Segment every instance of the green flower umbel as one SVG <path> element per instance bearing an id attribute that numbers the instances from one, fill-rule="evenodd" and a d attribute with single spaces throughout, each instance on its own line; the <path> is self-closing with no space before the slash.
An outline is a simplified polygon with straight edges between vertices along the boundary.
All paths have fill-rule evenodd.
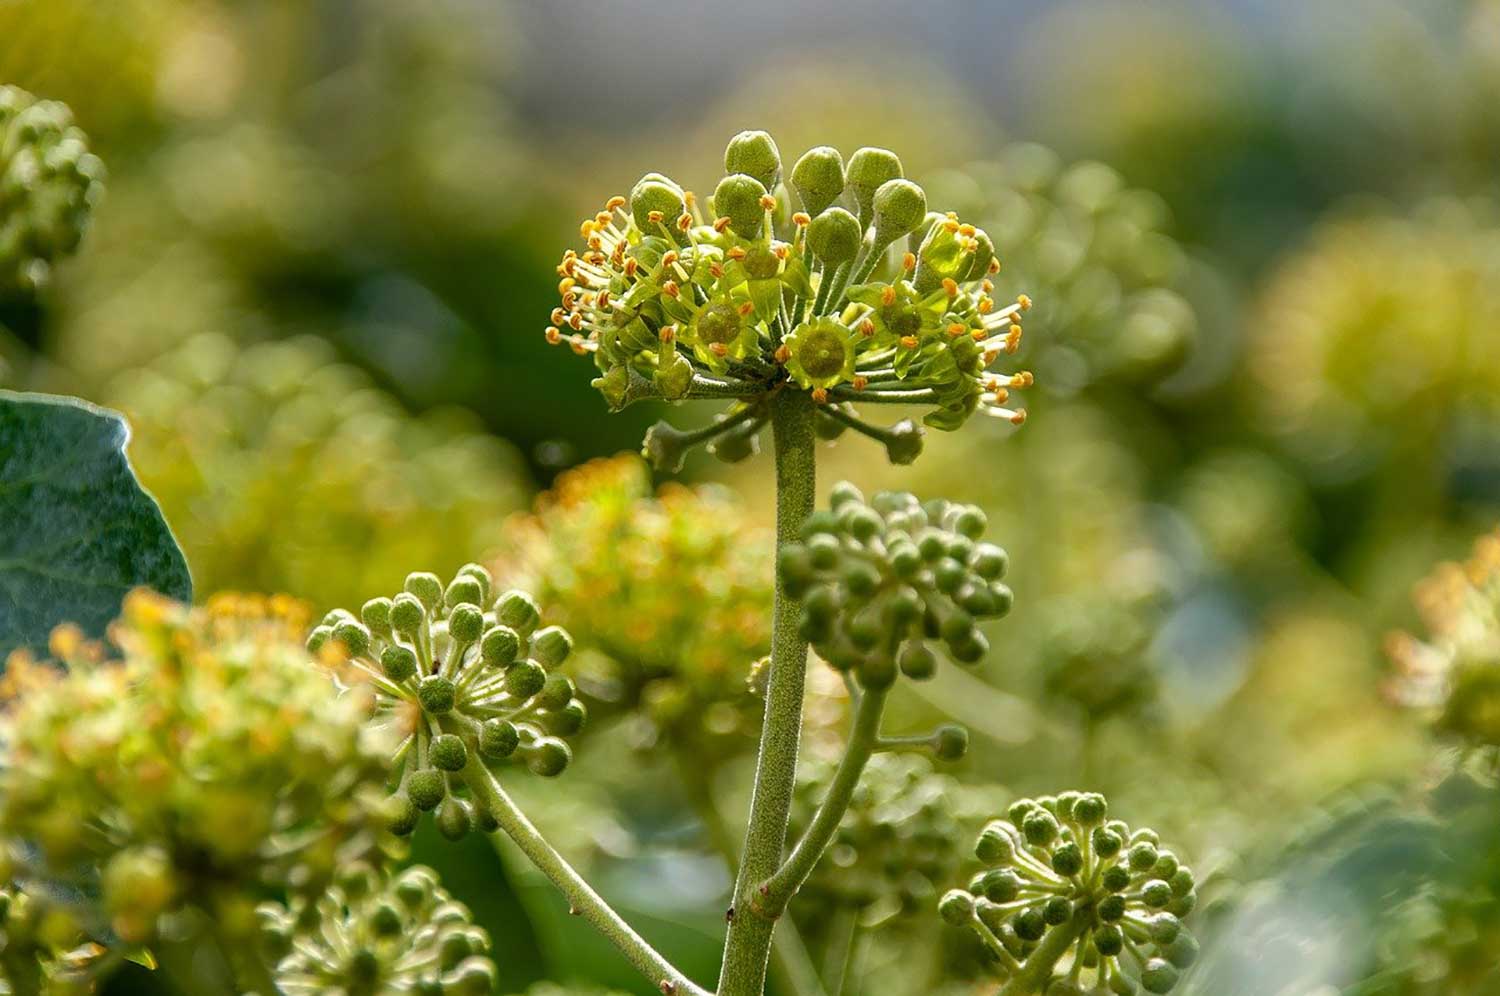
<path id="1" fill-rule="evenodd" d="M 487 832 L 495 829 L 487 812 L 456 793 L 465 786 L 465 770 L 472 760 L 489 767 L 519 762 L 544 777 L 560 774 L 571 760 L 571 751 L 561 737 L 576 733 L 586 719 L 571 680 L 554 671 L 571 653 L 572 639 L 559 626 L 540 627 L 540 612 L 529 594 L 513 590 L 496 596 L 488 570 L 473 564 L 463 567 L 446 586 L 432 573 L 409 574 L 403 593 L 366 602 L 358 618 L 344 609 L 331 611 L 309 637 L 309 648 L 325 656 L 347 684 L 374 689 L 376 722 L 396 739 L 391 830 L 403 834 L 413 831 L 422 812 L 435 811 L 439 830 L 452 840 L 464 836 L 477 821 Z"/>
<path id="2" fill-rule="evenodd" d="M 1107 801 L 1098 794 L 1066 792 L 1058 796 L 1015 802 L 1006 817 L 988 822 L 978 838 L 974 853 L 989 869 L 974 876 L 967 889 L 950 890 L 939 903 L 940 914 L 951 925 L 975 929 L 991 953 L 1006 996 L 1106 994 L 1168 993 L 1196 958 L 1199 946 L 1181 924 L 1196 902 L 1194 874 L 1147 829 L 1133 831 L 1119 820 L 1107 820 Z"/>
<path id="3" fill-rule="evenodd" d="M 266 903 L 259 910 L 263 943 L 276 964 L 276 985 L 288 996 L 412 994 L 418 996 L 487 996 L 494 991 L 496 971 L 489 957 L 489 934 L 473 923 L 469 911 L 443 891 L 433 870 L 418 865 L 389 877 L 358 865 L 340 876 L 340 881 L 316 902 L 296 901 L 289 907 Z"/>
<path id="4" fill-rule="evenodd" d="M 46 282 L 53 261 L 74 251 L 82 238 L 94 205 L 102 193 L 103 167 L 99 159 L 88 151 L 85 134 L 73 124 L 70 110 L 60 102 L 40 100 L 14 86 L 0 86 L 0 291 L 10 287 L 31 288 Z"/>
<path id="5" fill-rule="evenodd" d="M 585 248 L 566 252 L 559 267 L 561 304 L 553 313 L 547 339 L 593 357 L 602 374 L 595 382 L 614 409 L 646 397 L 736 399 L 717 431 L 754 434 L 768 417 L 762 401 L 779 389 L 809 390 L 831 432 L 846 425 L 886 443 L 890 431 L 863 423 L 848 406 L 863 403 L 909 404 L 927 408 L 926 425 L 953 430 L 977 409 L 1021 423 L 1025 411 L 1006 407 L 1009 391 L 1030 384 L 1030 374 L 998 375 L 987 371 L 1002 355 L 1017 349 L 1027 297 L 1000 307 L 991 296 L 999 263 L 988 235 L 951 214 L 930 212 L 924 190 L 904 176 L 900 160 L 889 151 L 864 147 L 845 160 L 837 150 L 823 146 L 806 152 L 784 178 L 777 145 L 765 132 L 744 132 L 729 142 L 725 171 L 705 209 L 696 196 L 665 176 L 651 173 L 580 226 Z M 914 456 L 921 430 L 906 422 L 908 460 Z M 691 440 L 702 443 L 718 433 L 706 429 Z M 751 449 L 741 445 L 728 451 L 739 457 Z"/>
<path id="6" fill-rule="evenodd" d="M 803 541 L 783 547 L 778 567 L 787 591 L 802 604 L 802 633 L 833 668 L 853 673 L 863 687 L 889 688 L 899 671 L 918 681 L 932 676 L 939 660 L 928 642 L 941 644 L 955 660 L 976 664 L 989 649 L 977 622 L 1006 614 L 1012 603 L 1012 591 L 1001 582 L 1008 560 L 1002 548 L 980 541 L 987 521 L 980 509 L 939 499 L 923 503 L 908 493 L 880 492 L 868 504 L 856 488 L 844 482 L 833 489 L 829 510 L 815 513 L 803 527 Z"/>

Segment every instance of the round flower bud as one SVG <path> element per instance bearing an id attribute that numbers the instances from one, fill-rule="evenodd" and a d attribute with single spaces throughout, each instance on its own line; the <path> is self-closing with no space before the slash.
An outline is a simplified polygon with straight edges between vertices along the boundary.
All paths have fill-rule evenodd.
<path id="1" fill-rule="evenodd" d="M 373 633 L 386 639 L 392 634 L 391 614 L 392 602 L 390 598 L 380 597 L 371 599 L 365 603 L 361 610 L 361 618 L 365 626 Z"/>
<path id="2" fill-rule="evenodd" d="M 1072 917 L 1073 911 L 1072 903 L 1066 898 L 1059 896 L 1055 896 L 1045 902 L 1042 908 L 1044 921 L 1050 926 L 1057 926 L 1065 923 Z"/>
<path id="3" fill-rule="evenodd" d="M 826 145 L 810 149 L 799 158 L 792 170 L 789 184 L 797 194 L 806 212 L 815 219 L 837 200 L 844 188 L 844 163 L 838 150 Z"/>
<path id="4" fill-rule="evenodd" d="M 493 593 L 493 578 L 489 570 L 481 564 L 469 563 L 460 568 L 456 576 L 460 577 L 465 576 L 473 578 L 480 586 L 480 598 L 474 603 L 483 606 L 490 604 Z"/>
<path id="5" fill-rule="evenodd" d="M 1148 906 L 1154 909 L 1164 908 L 1172 899 L 1171 887 L 1167 882 L 1159 880 L 1152 880 L 1145 883 L 1141 890 L 1142 901 Z"/>
<path id="6" fill-rule="evenodd" d="M 1195 937 L 1189 933 L 1181 932 L 1167 948 L 1167 960 L 1180 969 L 1186 969 L 1195 964 L 1200 953 L 1200 947 Z"/>
<path id="7" fill-rule="evenodd" d="M 1056 839 L 1059 828 L 1056 820 L 1051 813 L 1042 810 L 1038 810 L 1027 817 L 1022 827 L 1023 832 L 1028 842 L 1034 846 L 1045 847 Z"/>
<path id="8" fill-rule="evenodd" d="M 448 840 L 455 841 L 462 839 L 472 829 L 472 819 L 467 803 L 450 796 L 441 803 L 436 814 L 436 823 L 440 833 Z"/>
<path id="9" fill-rule="evenodd" d="M 538 694 L 537 703 L 540 708 L 548 710 L 557 710 L 565 708 L 573 701 L 577 690 L 571 679 L 564 675 L 558 674 L 553 674 L 548 676 L 547 680 L 542 689 Z"/>
<path id="10" fill-rule="evenodd" d="M 859 208 L 861 228 L 868 226 L 872 218 L 875 193 L 885 182 L 903 177 L 904 173 L 900 160 L 893 152 L 878 148 L 866 147 L 858 150 L 850 157 L 846 170 L 846 185 L 853 193 Z"/>
<path id="11" fill-rule="evenodd" d="M 352 656 L 361 656 L 368 650 L 370 641 L 370 632 L 361 624 L 349 618 L 340 622 L 333 628 L 332 637 L 343 645 L 346 652 Z"/>
<path id="12" fill-rule="evenodd" d="M 555 667 L 567 659 L 572 649 L 571 637 L 565 630 L 556 626 L 549 626 L 535 633 L 532 640 L 532 652 L 537 660 L 545 667 Z"/>
<path id="13" fill-rule="evenodd" d="M 486 958 L 471 956 L 461 962 L 443 977 L 442 982 L 444 993 L 454 996 L 487 996 L 494 991 L 497 981 L 497 974 L 494 965 Z"/>
<path id="14" fill-rule="evenodd" d="M 746 130 L 739 133 L 730 140 L 726 148 L 724 159 L 725 172 L 729 174 L 745 174 L 757 180 L 765 190 L 774 189 L 780 179 L 781 161 L 778 148 L 770 135 L 763 131 Z"/>
<path id="15" fill-rule="evenodd" d="M 1158 850 L 1149 841 L 1141 841 L 1130 848 L 1127 858 L 1131 871 L 1142 872 L 1149 871 L 1155 868 L 1159 858 Z"/>
<path id="16" fill-rule="evenodd" d="M 437 714 L 445 713 L 453 709 L 456 699 L 456 689 L 452 681 L 439 675 L 432 675 L 422 679 L 418 687 L 417 697 L 423 709 L 430 713 Z"/>
<path id="17" fill-rule="evenodd" d="M 434 769 L 422 769 L 411 773 L 405 784 L 407 794 L 413 804 L 420 810 L 426 812 L 434 810 L 447 794 L 447 782 L 442 772 Z"/>
<path id="18" fill-rule="evenodd" d="M 921 642 L 912 641 L 904 646 L 899 657 L 899 663 L 902 673 L 915 680 L 927 680 L 936 674 L 937 656 Z"/>
<path id="19" fill-rule="evenodd" d="M 1012 919 L 1011 924 L 1016 933 L 1023 941 L 1032 942 L 1039 941 L 1045 933 L 1048 926 L 1040 909 L 1034 908 L 1029 908 L 1019 913 Z"/>
<path id="20" fill-rule="evenodd" d="M 398 644 L 390 644 L 381 652 L 381 666 L 386 676 L 394 682 L 404 682 L 415 674 L 417 669 L 417 659 L 413 651 L 406 647 Z"/>
<path id="21" fill-rule="evenodd" d="M 875 192 L 872 203 L 875 233 L 874 237 L 877 248 L 887 246 L 909 233 L 921 223 L 927 214 L 926 195 L 922 188 L 907 179 L 892 179 L 881 185 Z"/>
<path id="22" fill-rule="evenodd" d="M 1181 932 L 1181 923 L 1177 917 L 1169 913 L 1158 913 L 1150 918 L 1148 929 L 1152 940 L 1159 945 L 1169 945 L 1176 940 Z"/>
<path id="23" fill-rule="evenodd" d="M 459 573 L 449 584 L 445 592 L 445 604 L 451 608 L 456 606 L 465 604 L 475 606 L 481 605 L 484 597 L 484 589 L 479 579 Z"/>
<path id="24" fill-rule="evenodd" d="M 555 738 L 548 737 L 537 740 L 528 757 L 528 765 L 533 772 L 544 777 L 552 777 L 561 773 L 571 761 L 572 755 L 566 743 Z"/>
<path id="25" fill-rule="evenodd" d="M 401 836 L 407 836 L 414 832 L 419 822 L 421 811 L 406 793 L 398 793 L 388 798 L 387 827 L 391 833 Z"/>
<path id="26" fill-rule="evenodd" d="M 391 622 L 394 631 L 410 639 L 415 638 L 426 615 L 424 607 L 417 597 L 407 592 L 403 592 L 392 599 Z"/>
<path id="27" fill-rule="evenodd" d="M 542 715 L 542 722 L 551 733 L 560 736 L 570 736 L 580 731 L 586 722 L 587 710 L 583 702 L 575 699 L 555 710 L 550 710 Z"/>
<path id="28" fill-rule="evenodd" d="M 529 699 L 543 690 L 547 677 L 545 670 L 534 661 L 524 660 L 513 665 L 505 674 L 504 682 L 507 692 L 519 700 Z"/>
<path id="29" fill-rule="evenodd" d="M 1121 892 L 1130 886 L 1130 872 L 1121 865 L 1115 865 L 1106 869 L 1101 877 L 1101 885 L 1110 892 Z"/>
<path id="30" fill-rule="evenodd" d="M 903 466 L 913 464 L 922 451 L 925 430 L 910 419 L 902 419 L 890 427 L 884 439 L 888 459 L 891 464 Z"/>
<path id="31" fill-rule="evenodd" d="M 445 771 L 454 772 L 462 770 L 467 762 L 467 751 L 463 742 L 459 737 L 451 734 L 441 734 L 432 739 L 429 749 L 429 758 L 434 767 Z"/>
<path id="32" fill-rule="evenodd" d="M 1015 843 L 1005 825 L 997 821 L 986 825 L 979 836 L 975 849 L 975 855 L 980 861 L 990 865 L 1007 865 L 1015 859 Z"/>
<path id="33" fill-rule="evenodd" d="M 1124 842 L 1118 834 L 1104 827 L 1096 827 L 1092 832 L 1090 838 L 1095 853 L 1106 859 L 1115 857 L 1121 851 Z"/>
<path id="34" fill-rule="evenodd" d="M 860 226 L 854 216 L 842 208 L 832 207 L 812 219 L 807 232 L 807 242 L 813 253 L 825 266 L 824 279 L 831 279 L 831 268 L 851 261 L 858 254 L 862 239 Z"/>
<path id="35" fill-rule="evenodd" d="M 1052 867 L 1058 874 L 1068 877 L 1076 875 L 1083 869 L 1083 855 L 1077 844 L 1069 842 L 1057 848 L 1052 855 Z"/>
<path id="36" fill-rule="evenodd" d="M 416 597 L 425 609 L 430 611 L 438 606 L 443 596 L 443 586 L 437 576 L 428 572 L 413 572 L 407 576 L 404 586 L 405 591 Z"/>
<path id="37" fill-rule="evenodd" d="M 969 733 L 965 727 L 955 724 L 946 724 L 938 728 L 934 735 L 933 752 L 935 757 L 944 761 L 957 761 L 966 755 L 969 744 Z"/>
<path id="38" fill-rule="evenodd" d="M 505 667 L 514 662 L 520 650 L 520 640 L 515 631 L 506 626 L 498 625 L 492 627 L 483 634 L 480 645 L 481 656 L 486 665 L 493 667 Z"/>
<path id="39" fill-rule="evenodd" d="M 1146 991 L 1153 994 L 1166 994 L 1174 988 L 1178 980 L 1178 972 L 1168 961 L 1158 958 L 1153 958 L 1147 962 L 1141 973 L 1141 984 Z"/>
<path id="40" fill-rule="evenodd" d="M 1106 957 L 1111 957 L 1121 954 L 1124 948 L 1124 940 L 1123 933 L 1118 926 L 1109 925 L 1100 928 L 1093 933 L 1095 945 L 1100 955 Z"/>
<path id="41" fill-rule="evenodd" d="M 492 761 L 504 760 L 513 754 L 519 744 L 519 731 L 510 721 L 497 718 L 492 718 L 485 721 L 480 728 L 478 747 L 480 754 L 485 758 Z"/>
<path id="42" fill-rule="evenodd" d="M 1096 793 L 1089 793 L 1080 796 L 1074 804 L 1072 812 L 1073 817 L 1081 826 L 1091 828 L 1102 825 L 1108 810 L 1104 797 Z"/>
<path id="43" fill-rule="evenodd" d="M 720 217 L 729 218 L 729 228 L 741 238 L 749 240 L 758 238 L 764 223 L 765 211 L 761 201 L 767 194 L 767 188 L 755 178 L 742 174 L 733 174 L 724 177 L 717 186 L 713 200 L 713 211 Z"/>
<path id="44" fill-rule="evenodd" d="M 660 236 L 664 231 L 670 233 L 674 241 L 679 241 L 675 221 L 684 213 L 684 198 L 681 188 L 665 178 L 649 174 L 637 183 L 630 196 L 630 210 L 636 226 L 640 231 L 649 235 Z"/>
<path id="45" fill-rule="evenodd" d="M 973 896 L 963 890 L 955 889 L 944 894 L 939 903 L 939 912 L 943 919 L 951 925 L 956 926 L 965 926 L 973 916 L 974 906 Z"/>
<path id="46" fill-rule="evenodd" d="M 466 602 L 458 605 L 453 609 L 449 617 L 449 632 L 454 639 L 466 643 L 472 643 L 480 638 L 484 625 L 483 613 L 474 605 Z M 472 586 L 477 590 L 478 584 Z"/>
<path id="47" fill-rule="evenodd" d="M 501 595 L 495 610 L 498 621 L 512 629 L 522 638 L 528 638 L 536 627 L 540 619 L 540 612 L 532 598 L 524 592 L 513 590 Z"/>

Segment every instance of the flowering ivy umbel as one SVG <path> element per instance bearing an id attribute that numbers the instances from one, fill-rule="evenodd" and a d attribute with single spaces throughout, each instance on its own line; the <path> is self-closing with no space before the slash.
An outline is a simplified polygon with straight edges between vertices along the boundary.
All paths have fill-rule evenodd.
<path id="1" fill-rule="evenodd" d="M 438 829 L 449 839 L 461 839 L 477 823 L 486 833 L 498 829 L 489 811 L 461 796 L 471 758 L 486 768 L 519 762 L 541 776 L 559 775 L 571 760 L 571 750 L 561 738 L 579 731 L 587 713 L 570 679 L 554 671 L 571 654 L 572 640 L 559 626 L 540 627 L 540 611 L 531 596 L 515 589 L 496 595 L 489 571 L 470 563 L 445 585 L 433 573 L 412 572 L 398 595 L 366 601 L 358 618 L 343 608 L 331 611 L 309 636 L 308 647 L 325 658 L 347 686 L 374 690 L 375 722 L 395 741 L 391 830 L 401 835 L 413 832 L 423 812 L 435 812 Z"/>
<path id="2" fill-rule="evenodd" d="M 974 876 L 967 888 L 950 890 L 939 903 L 940 914 L 950 924 L 975 930 L 991 953 L 996 973 L 1005 981 L 1000 996 L 1110 994 L 1167 993 L 1175 987 L 1181 971 L 1195 962 L 1199 946 L 1180 921 L 1196 906 L 1195 875 L 1148 829 L 1133 830 L 1121 821 L 1108 819 L 1106 799 L 1094 793 L 1069 792 L 1013 803 L 1005 817 L 988 822 L 978 838 L 974 853 L 988 869 Z"/>
<path id="3" fill-rule="evenodd" d="M 73 124 L 71 111 L 61 102 L 41 100 L 15 86 L 0 86 L 0 291 L 10 287 L 32 288 L 47 281 L 53 261 L 74 251 L 84 235 L 93 207 L 102 193 L 103 164 L 88 150 L 85 134 Z"/>
<path id="4" fill-rule="evenodd" d="M 776 390 L 809 390 L 829 433 L 848 426 L 884 443 L 893 462 L 909 463 L 920 449 L 921 429 L 907 420 L 888 430 L 861 421 L 852 406 L 868 402 L 927 407 L 924 424 L 951 431 L 979 409 L 1020 424 L 1025 410 L 1008 407 L 1009 392 L 1032 383 L 1030 373 L 994 374 L 989 368 L 1019 345 L 1027 297 L 997 303 L 991 278 L 1000 265 L 988 235 L 952 214 L 929 211 L 924 189 L 906 178 L 898 156 L 884 149 L 861 148 L 845 160 L 838 150 L 820 146 L 803 154 L 784 178 L 777 146 L 767 133 L 747 130 L 731 140 L 725 153 L 725 174 L 706 203 L 668 177 L 652 172 L 580 225 L 584 248 L 566 252 L 559 266 L 561 301 L 546 332 L 548 340 L 593 357 L 602 375 L 594 382 L 613 409 L 646 397 L 735 399 L 725 416 L 705 429 L 685 434 L 661 424 L 648 439 L 646 451 L 660 467 L 676 468 L 686 447 L 733 432 L 719 455 L 734 459 L 750 453 L 754 435 L 769 416 L 765 402 Z"/>

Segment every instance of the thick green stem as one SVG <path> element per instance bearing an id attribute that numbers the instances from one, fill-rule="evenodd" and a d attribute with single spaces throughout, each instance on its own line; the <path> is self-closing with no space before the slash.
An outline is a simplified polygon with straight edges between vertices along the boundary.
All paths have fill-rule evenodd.
<path id="1" fill-rule="evenodd" d="M 756 909 L 756 889 L 779 868 L 785 843 L 799 749 L 808 645 L 799 632 L 799 607 L 776 578 L 770 673 L 766 693 L 766 704 L 748 823 L 727 934 L 718 990 L 719 996 L 762 996 L 775 918 Z M 777 549 L 800 538 L 801 526 L 813 510 L 816 472 L 813 402 L 806 392 L 784 390 L 774 398 L 772 420 L 777 482 Z"/>
<path id="2" fill-rule="evenodd" d="M 832 840 L 846 812 L 865 767 L 877 744 L 887 691 L 868 689 L 858 700 L 846 748 L 825 796 L 819 805 L 812 820 L 785 863 L 761 886 L 759 905 L 773 916 L 780 914 L 793 895 L 806 880 Z"/>
<path id="3" fill-rule="evenodd" d="M 695 984 L 672 965 L 629 925 L 542 836 L 503 789 L 488 769 L 472 751 L 462 774 L 477 803 L 483 806 L 532 863 L 561 891 L 573 910 L 606 936 L 630 962 L 668 996 L 708 996 L 705 990 Z M 445 716 L 443 723 L 446 732 L 459 732 L 462 728 Z"/>
<path id="4" fill-rule="evenodd" d="M 1050 929 L 1035 950 L 1026 958 L 1024 967 L 1004 984 L 994 996 L 1041 996 L 1045 987 L 1050 980 L 1057 963 L 1077 940 L 1085 927 L 1092 912 L 1079 910 L 1069 923 Z"/>

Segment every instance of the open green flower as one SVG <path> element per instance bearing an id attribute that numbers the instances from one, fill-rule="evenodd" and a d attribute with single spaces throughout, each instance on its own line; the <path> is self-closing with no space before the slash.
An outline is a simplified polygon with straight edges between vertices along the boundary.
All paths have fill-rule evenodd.
<path id="1" fill-rule="evenodd" d="M 400 594 L 366 601 L 358 618 L 343 608 L 331 611 L 308 637 L 308 649 L 321 655 L 349 688 L 372 690 L 375 701 L 374 723 L 394 740 L 390 829 L 402 835 L 413 832 L 423 812 L 435 812 L 438 829 L 451 840 L 463 837 L 477 823 L 485 832 L 496 829 L 487 810 L 462 797 L 471 760 L 486 768 L 522 762 L 534 773 L 552 777 L 565 770 L 573 755 L 562 737 L 578 732 L 587 715 L 571 680 L 556 671 L 572 651 L 572 639 L 559 626 L 540 627 L 540 611 L 531 596 L 515 589 L 496 595 L 489 571 L 472 563 L 460 569 L 446 586 L 433 573 L 410 573 Z"/>
<path id="2" fill-rule="evenodd" d="M 730 142 L 724 175 L 706 211 L 695 196 L 668 178 L 652 173 L 581 224 L 584 250 L 567 250 L 559 267 L 561 304 L 553 313 L 546 337 L 594 359 L 602 374 L 595 382 L 614 409 L 643 398 L 730 398 L 739 402 L 719 430 L 754 433 L 766 420 L 762 399 L 787 388 L 810 390 L 825 421 L 851 426 L 884 442 L 890 431 L 864 424 L 847 405 L 886 403 L 926 407 L 926 425 L 951 430 L 979 410 L 1020 423 L 1025 411 L 1007 407 L 1010 390 L 1030 384 L 1030 374 L 990 374 L 989 368 L 1019 345 L 1025 294 L 1002 308 L 992 296 L 998 264 L 990 237 L 953 215 L 929 212 L 923 188 L 905 178 L 899 158 L 884 149 L 860 148 L 846 162 L 836 150 L 822 146 L 804 154 L 783 184 L 776 144 L 763 132 L 744 132 Z"/>
<path id="3" fill-rule="evenodd" d="M 82 239 L 95 204 L 102 194 L 103 166 L 99 159 L 88 151 L 86 135 L 74 125 L 71 112 L 62 102 L 40 100 L 18 87 L 0 85 L 0 291 L 11 286 L 30 288 L 46 282 L 53 261 L 74 251 Z"/>

